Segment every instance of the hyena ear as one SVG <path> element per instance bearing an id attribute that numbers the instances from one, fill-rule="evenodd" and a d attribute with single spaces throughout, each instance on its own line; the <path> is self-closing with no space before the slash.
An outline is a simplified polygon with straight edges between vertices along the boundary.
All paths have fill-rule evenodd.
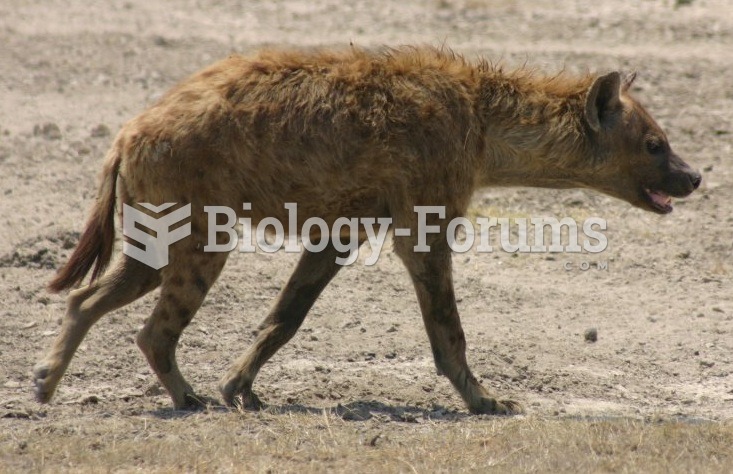
<path id="1" fill-rule="evenodd" d="M 622 91 L 625 92 L 629 90 L 637 76 L 637 71 L 633 71 L 633 72 L 629 74 L 624 78 L 622 86 Z"/>
<path id="2" fill-rule="evenodd" d="M 608 122 L 610 116 L 621 107 L 620 95 L 621 83 L 621 77 L 619 72 L 611 72 L 596 79 L 588 91 L 585 107 L 585 114 L 587 122 L 594 131 L 600 131 L 603 126 Z"/>

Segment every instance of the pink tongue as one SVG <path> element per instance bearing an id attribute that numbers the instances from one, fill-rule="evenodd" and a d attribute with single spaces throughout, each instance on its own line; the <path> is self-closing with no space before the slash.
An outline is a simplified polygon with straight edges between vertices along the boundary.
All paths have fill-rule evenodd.
<path id="1" fill-rule="evenodd" d="M 668 206 L 671 202 L 671 197 L 666 194 L 662 192 L 658 191 L 650 191 L 649 194 L 653 201 L 657 204 L 661 206 Z"/>

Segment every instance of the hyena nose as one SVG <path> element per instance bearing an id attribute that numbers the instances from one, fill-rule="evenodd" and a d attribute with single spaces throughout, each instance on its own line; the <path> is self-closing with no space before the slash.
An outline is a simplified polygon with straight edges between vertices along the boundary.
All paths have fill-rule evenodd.
<path id="1" fill-rule="evenodd" d="M 700 185 L 702 180 L 701 174 L 699 172 L 693 171 L 690 175 L 690 180 L 693 187 L 693 189 L 697 189 Z"/>

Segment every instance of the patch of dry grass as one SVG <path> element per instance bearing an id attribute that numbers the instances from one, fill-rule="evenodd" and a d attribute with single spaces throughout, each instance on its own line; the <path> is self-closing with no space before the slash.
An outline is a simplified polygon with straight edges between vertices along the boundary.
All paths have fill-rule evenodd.
<path id="1" fill-rule="evenodd" d="M 242 413 L 223 411 L 210 411 L 184 416 L 135 415 L 131 416 L 82 415 L 72 420 L 55 421 L 49 417 L 38 420 L 3 420 L 0 438 L 0 470 L 35 472 L 143 471 L 148 472 L 327 472 L 574 472 L 733 472 L 733 423 L 689 423 L 674 421 L 650 422 L 626 419 L 592 421 L 576 419 L 461 417 L 449 420 L 414 423 L 396 422 L 380 414 L 365 421 L 348 421 L 332 412 L 312 413 Z"/>

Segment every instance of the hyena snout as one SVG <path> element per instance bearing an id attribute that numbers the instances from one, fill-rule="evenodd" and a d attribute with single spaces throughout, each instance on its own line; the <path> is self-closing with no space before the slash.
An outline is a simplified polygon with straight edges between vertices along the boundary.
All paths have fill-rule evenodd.
<path id="1" fill-rule="evenodd" d="M 672 212 L 672 198 L 685 198 L 700 186 L 702 179 L 700 173 L 694 170 L 676 155 L 672 155 L 668 161 L 663 164 L 661 173 L 652 173 L 657 177 L 651 179 L 647 184 L 643 184 L 640 191 L 641 207 L 660 214 L 666 214 Z"/>
<path id="2" fill-rule="evenodd" d="M 669 172 L 666 181 L 665 191 L 670 195 L 674 197 L 686 197 L 699 187 L 703 178 L 700 173 L 693 169 L 677 156 L 674 156 L 670 163 Z"/>
<path id="3" fill-rule="evenodd" d="M 693 190 L 696 190 L 699 186 L 701 184 L 702 178 L 701 174 L 698 172 L 693 170 L 691 172 L 688 176 L 692 185 Z"/>

